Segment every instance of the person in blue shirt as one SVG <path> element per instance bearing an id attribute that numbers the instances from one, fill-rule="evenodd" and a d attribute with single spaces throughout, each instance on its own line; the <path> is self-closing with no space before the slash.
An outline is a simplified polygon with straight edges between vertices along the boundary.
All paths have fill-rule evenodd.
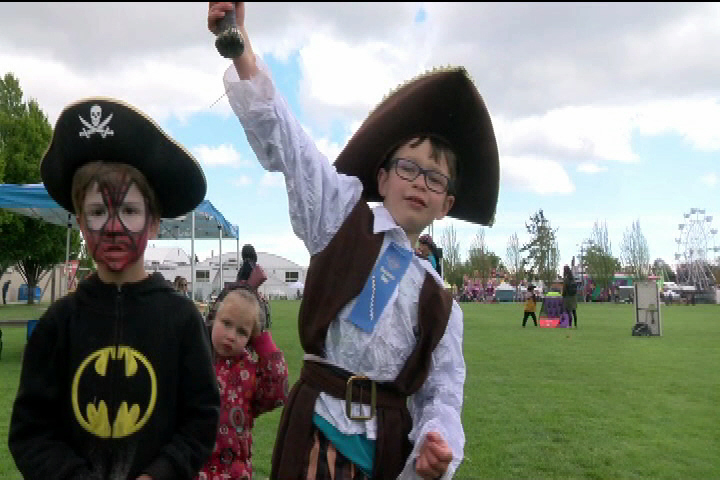
<path id="1" fill-rule="evenodd" d="M 432 237 L 428 234 L 424 234 L 418 238 L 418 246 L 415 253 L 422 258 L 428 260 L 431 264 L 434 270 L 442 277 L 441 260 L 441 256 L 439 250 L 433 241 Z"/>

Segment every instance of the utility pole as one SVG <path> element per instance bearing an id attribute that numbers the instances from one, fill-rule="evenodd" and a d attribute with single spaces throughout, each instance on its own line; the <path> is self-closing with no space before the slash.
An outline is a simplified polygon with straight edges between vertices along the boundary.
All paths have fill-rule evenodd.
<path id="1" fill-rule="evenodd" d="M 585 247 L 587 240 L 585 240 L 579 245 L 580 249 L 580 272 L 582 283 L 582 292 L 583 302 L 587 302 L 586 290 L 585 269 Z"/>
<path id="2" fill-rule="evenodd" d="M 582 287 L 582 292 L 583 302 L 587 301 L 586 300 L 585 289 L 585 277 L 584 272 L 585 274 L 584 261 L 584 244 L 585 243 L 581 244 L 580 266 L 581 277 Z"/>

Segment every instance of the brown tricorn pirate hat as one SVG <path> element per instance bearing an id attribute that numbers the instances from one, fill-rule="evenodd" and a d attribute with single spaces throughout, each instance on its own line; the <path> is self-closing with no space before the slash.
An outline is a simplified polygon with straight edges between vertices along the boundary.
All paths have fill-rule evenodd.
<path id="1" fill-rule="evenodd" d="M 71 197 L 72 179 L 78 168 L 90 162 L 98 161 L 130 164 L 142 173 L 157 197 L 162 217 L 174 218 L 192 211 L 205 197 L 207 186 L 201 166 L 187 150 L 168 136 L 151 118 L 136 108 L 120 100 L 104 97 L 92 97 L 80 100 L 65 107 L 57 119 L 51 142 L 42 160 L 40 168 L 43 182 L 50 196 L 59 204 L 70 212 L 75 213 Z"/>
<path id="2" fill-rule="evenodd" d="M 499 154 L 490 116 L 483 100 L 465 69 L 461 67 L 434 69 L 409 81 L 387 96 L 370 114 L 349 141 L 334 163 L 338 172 L 358 177 L 363 184 L 365 197 L 371 201 L 381 201 L 377 185 L 377 171 L 393 150 L 404 142 L 416 136 L 435 136 L 449 144 L 457 156 L 458 171 L 454 186 L 455 202 L 448 215 L 455 218 L 484 225 L 493 225 L 499 190 Z"/>

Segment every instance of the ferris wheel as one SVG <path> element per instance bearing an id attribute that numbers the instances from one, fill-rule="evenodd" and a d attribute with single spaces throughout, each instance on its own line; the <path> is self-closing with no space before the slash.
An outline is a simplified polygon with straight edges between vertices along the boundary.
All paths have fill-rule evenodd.
<path id="1" fill-rule="evenodd" d="M 705 209 L 691 208 L 689 213 L 683 215 L 683 223 L 678 224 L 679 237 L 675 239 L 679 251 L 674 255 L 677 263 L 677 276 L 679 284 L 695 286 L 700 291 L 708 291 L 716 284 L 710 265 L 719 260 L 718 254 L 720 249 L 716 243 L 717 229 L 712 226 L 712 216 L 705 214 Z"/>

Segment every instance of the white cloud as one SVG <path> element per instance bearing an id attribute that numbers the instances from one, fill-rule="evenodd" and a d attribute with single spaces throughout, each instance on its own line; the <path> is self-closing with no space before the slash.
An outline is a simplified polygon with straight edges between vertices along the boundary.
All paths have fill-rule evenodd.
<path id="1" fill-rule="evenodd" d="M 203 49 L 189 47 L 185 50 L 178 50 L 172 55 L 144 54 L 124 60 L 116 59 L 117 63 L 110 68 L 87 71 L 51 57 L 47 52 L 40 51 L 31 56 L 18 51 L 12 47 L 6 48 L 0 35 L 0 63 L 3 67 L 3 74 L 7 72 L 15 74 L 27 98 L 35 98 L 53 126 L 60 111 L 68 104 L 88 96 L 104 96 L 122 99 L 144 112 L 162 125 L 172 115 L 183 121 L 188 115 L 207 109 L 222 92 L 222 67 L 203 60 Z M 180 63 L 176 58 L 197 58 L 199 63 Z"/>
<path id="2" fill-rule="evenodd" d="M 720 43 L 720 8 L 713 4 L 669 4 L 563 5 L 442 3 L 423 5 L 428 17 L 422 25 L 414 24 L 417 3 L 369 4 L 249 3 L 247 21 L 257 53 L 273 53 L 284 59 L 296 52 L 300 70 L 300 101 L 311 125 L 329 128 L 335 118 L 355 125 L 393 88 L 432 65 L 466 64 L 493 115 L 503 155 L 541 155 L 565 163 L 612 161 L 637 162 L 630 140 L 633 132 L 650 135 L 677 131 L 696 149 L 720 150 L 720 50 L 702 47 Z M 63 105 L 87 95 L 108 95 L 125 99 L 163 123 L 170 115 L 181 119 L 207 109 L 222 93 L 221 75 L 229 63 L 214 52 L 211 35 L 204 26 L 207 7 L 203 4 L 180 4 L 174 12 L 176 20 L 159 35 L 146 25 L 165 8 L 164 3 L 137 4 L 46 4 L 45 15 L 33 16 L 19 3 L 3 3 L 0 27 L 0 64 L 17 75 L 25 92 L 39 101 L 52 123 Z M 101 14 L 112 16 L 114 22 L 95 29 L 87 19 Z M 231 115 L 226 101 L 220 101 L 210 112 Z M 512 18 L 516 34 L 510 37 L 502 33 L 507 18 Z M 622 25 L 600 19 L 623 17 Z"/>
<path id="3" fill-rule="evenodd" d="M 582 173 L 593 174 L 604 172 L 608 170 L 608 168 L 603 166 L 598 165 L 593 163 L 583 163 L 577 166 L 577 170 Z"/>
<path id="4" fill-rule="evenodd" d="M 650 102 L 638 110 L 632 125 L 641 133 L 647 135 L 657 135 L 674 132 L 683 136 L 693 149 L 704 151 L 715 151 L 720 150 L 720 101 L 720 95 L 713 96 L 701 95 L 690 98 L 682 98 Z"/>
<path id="5" fill-rule="evenodd" d="M 608 4 L 486 3 L 422 3 L 428 18 L 420 25 L 413 23 L 420 3 L 296 2 L 292 3 L 256 2 L 247 4 L 247 23 L 256 53 L 298 62 L 288 77 L 276 76 L 277 85 L 287 95 L 296 87 L 303 123 L 311 127 L 316 146 L 332 161 L 369 111 L 393 88 L 429 67 L 450 64 L 466 66 L 488 106 L 495 127 L 502 163 L 501 190 L 523 190 L 532 201 L 561 201 L 568 213 L 557 221 L 565 233 L 576 227 L 586 213 L 575 211 L 575 200 L 593 191 L 576 192 L 571 175 L 623 168 L 628 175 L 639 166 L 651 168 L 658 160 L 644 156 L 634 142 L 639 134 L 652 144 L 652 136 L 679 135 L 686 143 L 688 158 L 693 151 L 720 152 L 720 49 L 710 47 L 720 44 L 720 5 L 716 3 L 622 3 Z M 124 99 L 149 114 L 162 125 L 171 119 L 203 121 L 196 113 L 227 116 L 232 114 L 225 98 L 209 108 L 223 92 L 222 75 L 230 63 L 218 55 L 205 25 L 207 3 L 179 3 L 173 9 L 173 22 L 163 24 L 161 35 L 154 26 L 167 10 L 165 3 L 44 3 L 39 13 L 18 2 L 4 2 L 0 7 L 0 74 L 15 73 L 26 96 L 37 99 L 52 124 L 64 105 L 88 95 L 106 95 Z M 718 186 L 718 173 L 702 165 L 688 182 L 663 192 L 664 214 L 647 234 L 652 246 L 673 243 L 666 230 L 668 204 L 680 215 L 694 193 Z M 232 147 L 205 146 L 194 150 L 204 167 L 246 165 Z M 498 225 L 489 231 L 521 230 L 531 211 L 517 215 L 503 211 L 514 198 L 498 205 Z M 281 174 L 268 174 L 253 183 L 267 188 L 256 193 L 270 198 L 283 183 Z M 716 196 L 707 197 L 707 210 L 720 215 Z M 218 185 L 246 181 L 234 174 L 218 179 Z M 209 177 L 223 175 L 222 168 L 206 168 Z M 477 227 L 467 224 L 470 238 Z M 97 18 L 112 18 L 111 22 L 97 22 Z M 578 242 L 562 239 L 571 246 Z"/>
<path id="6" fill-rule="evenodd" d="M 575 192 L 575 187 L 563 167 L 557 162 L 539 157 L 529 155 L 525 156 L 503 156 L 501 162 L 501 178 L 503 183 L 520 190 L 525 190 L 540 194 L 569 194 Z"/>
<path id="7" fill-rule="evenodd" d="M 339 31 L 324 29 L 312 32 L 299 49 L 299 66 L 302 75 L 300 85 L 300 101 L 313 123 L 327 129 L 334 119 L 350 125 L 350 132 L 354 132 L 357 124 L 390 92 L 411 78 L 428 69 L 427 60 L 429 54 L 427 32 L 411 22 L 398 23 L 378 36 L 380 30 L 367 26 L 370 30 L 360 37 L 348 37 L 342 33 L 342 27 L 336 26 Z"/>
<path id="8" fill-rule="evenodd" d="M 243 159 L 240 154 L 230 143 L 217 146 L 212 146 L 200 145 L 192 148 L 192 152 L 204 166 L 212 167 L 217 166 L 226 166 L 235 167 L 246 166 L 251 163 Z"/>
<path id="9" fill-rule="evenodd" d="M 282 173 L 276 172 L 271 172 L 265 171 L 258 184 L 263 187 L 272 187 L 270 188 L 279 187 L 285 188 L 284 177 Z"/>
<path id="10" fill-rule="evenodd" d="M 632 120 L 632 109 L 619 107 L 586 107 L 567 107 L 551 110 L 544 114 L 508 120 L 500 117 L 494 122 L 500 151 L 512 154 L 526 154 L 536 152 L 542 152 L 567 163 L 585 162 L 590 159 L 621 162 L 637 162 L 637 156 L 632 150 L 631 142 Z"/>

